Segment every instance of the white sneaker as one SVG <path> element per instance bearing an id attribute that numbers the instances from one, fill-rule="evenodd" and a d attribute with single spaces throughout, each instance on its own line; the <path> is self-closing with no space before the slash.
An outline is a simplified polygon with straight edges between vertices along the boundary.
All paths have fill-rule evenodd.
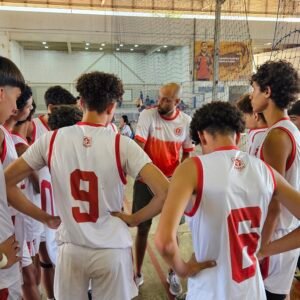
<path id="1" fill-rule="evenodd" d="M 172 271 L 168 273 L 167 277 L 167 281 L 169 284 L 170 285 L 169 290 L 172 295 L 176 296 L 182 293 L 182 287 L 180 281 L 180 280 L 176 274 L 174 274 L 176 273 Z"/>
<path id="2" fill-rule="evenodd" d="M 135 280 L 136 286 L 139 288 L 142 284 L 143 286 L 144 280 L 143 274 L 142 273 L 140 276 L 136 275 Z"/>

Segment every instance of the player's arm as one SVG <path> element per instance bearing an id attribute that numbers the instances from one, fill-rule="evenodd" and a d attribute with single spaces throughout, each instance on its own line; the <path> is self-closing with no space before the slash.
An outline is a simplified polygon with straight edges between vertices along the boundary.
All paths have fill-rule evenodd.
<path id="1" fill-rule="evenodd" d="M 175 272 L 177 274 L 182 277 L 193 276 L 205 268 L 215 266 L 215 262 L 211 261 L 202 263 L 197 262 L 193 255 L 190 261 L 186 262 L 181 258 L 178 245 L 176 238 L 177 229 L 181 218 L 189 201 L 197 186 L 197 172 L 195 163 L 192 159 L 188 159 L 176 169 L 174 176 L 172 178 L 167 197 L 162 212 L 158 227 L 155 236 L 155 243 L 158 250 L 167 263 Z M 189 173 L 189 177 L 185 175 Z"/>
<path id="2" fill-rule="evenodd" d="M 5 171 L 5 178 L 6 182 L 7 194 L 8 203 L 17 210 L 45 224 L 51 228 L 57 228 L 60 223 L 59 217 L 53 217 L 42 210 L 36 206 L 30 201 L 26 197 L 17 186 L 18 183 L 30 175 L 34 171 L 26 162 L 23 158 L 19 158 L 11 164 L 8 167 Z"/>
<path id="3" fill-rule="evenodd" d="M 274 175 L 276 186 L 274 193 L 277 200 L 283 205 L 296 217 L 300 220 L 300 193 L 291 186 L 279 173 L 274 170 Z M 267 244 L 262 245 L 258 256 L 262 257 L 272 255 L 291 250 L 300 247 L 300 228 L 298 228 L 293 231 L 280 239 Z"/>
<path id="4" fill-rule="evenodd" d="M 16 240 L 14 234 L 7 239 L 1 243 L 0 244 L 0 262 L 3 258 L 3 254 L 6 256 L 7 260 L 7 264 L 0 269 L 8 268 L 17 262 L 21 260 L 21 258 L 17 256 L 20 249 L 18 242 Z"/>
<path id="5" fill-rule="evenodd" d="M 140 114 L 136 128 L 135 136 L 135 140 L 139 146 L 143 149 L 144 149 L 146 143 L 149 136 L 150 127 L 151 123 L 150 116 L 149 116 L 147 111 L 145 110 Z"/>
<path id="6" fill-rule="evenodd" d="M 31 182 L 36 193 L 40 193 L 39 180 L 38 174 L 36 172 L 32 172 L 30 176 L 29 177 L 30 182 Z M 29 146 L 25 144 L 17 144 L 16 146 L 16 150 L 19 157 L 24 153 L 25 153 Z"/>
<path id="7" fill-rule="evenodd" d="M 0 129 L 0 157 L 2 155 L 3 149 L 3 144 L 5 136 L 4 135 L 3 131 Z"/>
<path id="8" fill-rule="evenodd" d="M 283 131 L 279 129 L 273 129 L 268 135 L 264 143 L 263 148 L 263 153 L 264 161 L 267 163 L 283 176 L 285 175 L 286 166 L 289 156 L 292 151 L 292 145 L 290 139 L 287 134 Z M 280 205 L 277 198 L 273 197 L 269 205 L 268 210 L 267 216 L 265 222 L 262 232 L 262 245 L 270 242 L 275 229 L 278 223 L 280 212 Z"/>

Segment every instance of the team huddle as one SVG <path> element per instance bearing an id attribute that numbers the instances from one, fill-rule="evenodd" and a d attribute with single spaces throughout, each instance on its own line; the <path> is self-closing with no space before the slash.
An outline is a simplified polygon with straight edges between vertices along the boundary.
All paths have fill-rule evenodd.
<path id="1" fill-rule="evenodd" d="M 118 102 L 124 94 L 123 83 L 114 75 L 96 71 L 81 75 L 76 84 L 79 100 L 60 86 L 50 87 L 44 96 L 48 114 L 34 118 L 35 106 L 31 91 L 17 67 L 8 59 L 0 56 L 0 186 L 0 300 L 41 299 L 39 288 L 41 280 L 47 299 L 61 300 L 82 299 L 125 300 L 137 297 L 139 288 L 144 282 L 142 269 L 152 218 L 160 214 L 158 227 L 155 234 L 155 246 L 170 268 L 166 275 L 171 294 L 178 295 L 183 292 L 179 277 L 188 277 L 187 300 L 239 299 L 252 300 L 285 300 L 290 291 L 299 256 L 300 238 L 299 224 L 300 210 L 300 131 L 289 118 L 287 111 L 300 93 L 300 80 L 296 70 L 286 61 L 264 63 L 251 78 L 252 92 L 241 99 L 234 105 L 227 102 L 216 101 L 204 105 L 191 117 L 177 109 L 180 99 L 181 85 L 170 83 L 160 87 L 157 106 L 141 111 L 133 139 L 120 133 L 112 122 Z M 190 228 L 194 252 L 188 262 L 180 256 L 177 228 L 184 222 L 184 217 Z M 125 187 L 128 175 L 134 178 L 132 215 L 124 212 Z M 247 152 L 241 151 L 238 147 L 245 126 L 249 129 Z M 132 256 L 133 243 L 129 227 L 138 227 L 135 243 L 135 270 Z M 201 147 L 202 155 L 192 155 L 197 145 Z"/>

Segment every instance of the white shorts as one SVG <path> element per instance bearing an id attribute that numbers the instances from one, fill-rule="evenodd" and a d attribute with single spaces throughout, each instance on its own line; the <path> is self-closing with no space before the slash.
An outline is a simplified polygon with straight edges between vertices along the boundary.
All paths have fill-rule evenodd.
<path id="1" fill-rule="evenodd" d="M 24 241 L 22 253 L 23 253 L 21 263 L 21 267 L 24 268 L 32 264 L 32 260 L 29 250 L 27 243 Z"/>
<path id="2" fill-rule="evenodd" d="M 21 282 L 19 280 L 12 285 L 5 289 L 1 289 L 0 292 L 0 299 L 3 300 L 21 300 L 22 298 L 21 286 Z"/>
<path id="3" fill-rule="evenodd" d="M 267 276 L 264 280 L 265 289 L 274 294 L 289 295 L 296 268 L 299 255 L 299 249 L 295 250 L 286 252 L 276 255 L 269 257 L 269 266 Z M 274 233 L 273 240 L 277 240 L 288 233 L 288 231 L 278 231 Z"/>
<path id="4" fill-rule="evenodd" d="M 121 249 L 95 249 L 87 248 L 70 244 L 63 244 L 58 247 L 58 255 L 54 283 L 54 293 L 57 300 L 87 299 L 87 293 L 89 285 L 89 281 L 91 278 L 93 290 L 92 293 L 93 299 L 114 300 L 128 300 L 133 298 L 138 295 L 138 291 L 134 279 L 133 265 L 131 248 Z"/>

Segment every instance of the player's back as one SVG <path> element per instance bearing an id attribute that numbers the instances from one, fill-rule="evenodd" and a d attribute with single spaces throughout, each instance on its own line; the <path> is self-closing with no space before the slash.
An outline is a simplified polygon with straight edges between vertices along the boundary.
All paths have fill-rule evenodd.
<path id="1" fill-rule="evenodd" d="M 126 224 L 119 219 L 111 216 L 110 212 L 122 210 L 123 202 L 125 177 L 122 170 L 120 156 L 120 143 L 128 141 L 108 128 L 81 123 L 77 125 L 61 129 L 52 135 L 49 152 L 50 160 L 50 168 L 57 211 L 63 221 L 58 231 L 58 242 L 69 242 L 79 245 L 94 248 L 125 248 L 130 247 L 132 243 L 130 234 Z M 122 147 L 126 151 L 126 147 Z"/>
<path id="2" fill-rule="evenodd" d="M 260 128 L 258 129 L 250 130 L 249 132 L 247 145 L 248 147 L 247 152 L 251 155 L 258 157 L 259 157 L 259 149 L 265 136 L 267 129 L 268 128 Z"/>
<path id="3" fill-rule="evenodd" d="M 199 299 L 212 300 L 219 299 L 236 300 L 265 299 L 265 293 L 257 259 L 255 255 L 259 248 L 259 243 L 261 232 L 267 212 L 268 206 L 274 190 L 274 183 L 271 170 L 260 160 L 236 149 L 224 148 L 210 154 L 195 158 L 198 165 L 198 191 L 197 200 L 191 210 L 192 217 L 190 223 L 195 253 L 198 261 L 216 260 L 217 264 L 215 268 L 203 270 L 196 276 L 189 279 L 188 286 L 188 299 Z"/>

